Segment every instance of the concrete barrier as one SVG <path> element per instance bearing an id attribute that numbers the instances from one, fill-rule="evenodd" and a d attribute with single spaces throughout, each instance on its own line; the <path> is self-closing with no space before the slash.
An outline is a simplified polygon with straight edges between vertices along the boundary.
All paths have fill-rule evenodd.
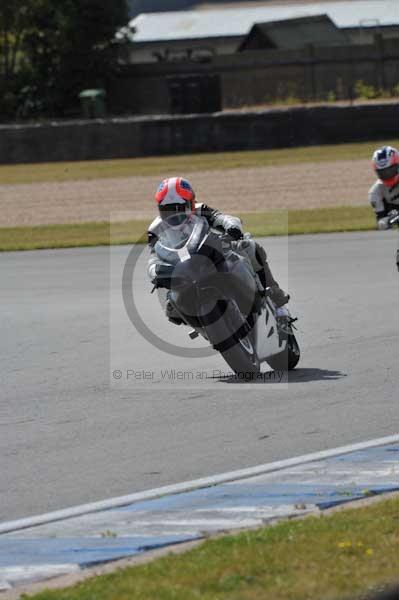
<path id="1" fill-rule="evenodd" d="M 0 163 L 5 164 L 122 158 L 193 153 L 265 149 L 359 141 L 391 139 L 394 131 L 394 125 L 399 119 L 399 102 L 380 104 L 365 104 L 350 106 L 329 106 L 284 108 L 250 112 L 236 112 L 201 115 L 138 117 L 74 121 L 27 125 L 0 125 Z"/>

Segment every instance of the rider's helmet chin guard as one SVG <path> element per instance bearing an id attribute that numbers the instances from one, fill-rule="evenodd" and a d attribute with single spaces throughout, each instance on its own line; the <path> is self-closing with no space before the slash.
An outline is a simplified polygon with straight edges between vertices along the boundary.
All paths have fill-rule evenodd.
<path id="1" fill-rule="evenodd" d="M 399 183 L 399 153 L 396 148 L 389 146 L 383 146 L 375 151 L 372 158 L 372 162 L 373 168 L 377 176 L 383 183 L 387 187 L 391 188 Z"/>
<path id="2" fill-rule="evenodd" d="M 194 213 L 195 209 L 195 193 L 188 181 L 180 177 L 173 177 L 162 181 L 156 193 L 155 198 L 158 204 L 159 214 L 162 220 L 169 227 L 181 230 Z"/>

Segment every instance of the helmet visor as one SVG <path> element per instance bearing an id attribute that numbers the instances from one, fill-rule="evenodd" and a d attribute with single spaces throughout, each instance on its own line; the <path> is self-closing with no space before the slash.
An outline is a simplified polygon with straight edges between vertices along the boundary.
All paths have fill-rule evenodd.
<path id="1" fill-rule="evenodd" d="M 190 207 L 188 202 L 184 203 L 173 203 L 162 206 L 161 204 L 159 207 L 159 211 L 161 219 L 171 226 L 174 227 L 178 226 L 184 223 L 190 213 Z"/>
<path id="2" fill-rule="evenodd" d="M 398 173 L 398 166 L 399 165 L 395 164 L 388 167 L 381 169 L 376 169 L 376 172 L 379 178 L 383 181 L 391 179 L 397 175 Z"/>

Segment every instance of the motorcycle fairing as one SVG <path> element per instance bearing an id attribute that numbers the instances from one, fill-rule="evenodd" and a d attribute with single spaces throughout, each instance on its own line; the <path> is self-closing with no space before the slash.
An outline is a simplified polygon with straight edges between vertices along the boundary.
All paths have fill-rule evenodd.
<path id="1" fill-rule="evenodd" d="M 284 351 L 287 341 L 287 339 L 280 336 L 279 330 L 273 310 L 270 304 L 271 300 L 267 299 L 261 313 L 256 321 L 254 329 L 255 339 L 255 347 L 260 361 L 264 361 L 269 357 Z"/>

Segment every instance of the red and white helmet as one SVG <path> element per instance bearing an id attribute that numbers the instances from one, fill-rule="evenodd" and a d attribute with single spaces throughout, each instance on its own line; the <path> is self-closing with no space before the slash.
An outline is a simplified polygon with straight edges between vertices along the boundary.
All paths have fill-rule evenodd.
<path id="1" fill-rule="evenodd" d="M 160 216 L 162 220 L 167 220 L 168 225 L 175 227 L 182 225 L 195 211 L 195 194 L 193 189 L 188 181 L 180 177 L 171 177 L 163 180 L 160 185 L 156 193 L 155 198 L 157 202 Z"/>
<path id="2" fill-rule="evenodd" d="M 388 146 L 383 146 L 375 151 L 372 158 L 373 167 L 378 177 L 389 189 L 399 183 L 399 152 L 395 148 Z"/>

